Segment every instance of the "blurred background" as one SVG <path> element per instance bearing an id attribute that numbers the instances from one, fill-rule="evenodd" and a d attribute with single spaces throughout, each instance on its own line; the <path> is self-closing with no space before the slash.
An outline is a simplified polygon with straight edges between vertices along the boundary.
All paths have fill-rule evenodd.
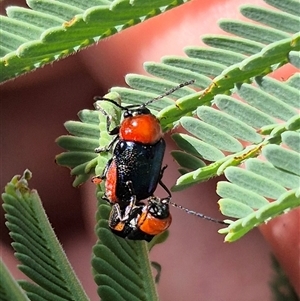
<path id="1" fill-rule="evenodd" d="M 77 120 L 78 111 L 85 108 L 93 110 L 93 96 L 104 95 L 111 86 L 125 86 L 124 76 L 128 73 L 143 73 L 142 65 L 144 61 L 158 60 L 161 56 L 169 54 L 183 54 L 182 47 L 189 45 L 200 45 L 200 34 L 220 32 L 215 21 L 222 17 L 238 17 L 238 7 L 243 1 L 211 1 L 204 3 L 200 0 L 194 0 L 189 3 L 116 35 L 108 38 L 85 50 L 11 81 L 7 82 L 0 86 L 1 108 L 0 124 L 1 144 L 1 191 L 15 174 L 22 174 L 27 167 L 34 174 L 29 186 L 37 189 L 50 220 L 77 274 L 92 300 L 99 300 L 91 274 L 90 260 L 92 247 L 96 240 L 93 230 L 96 200 L 94 193 L 95 189 L 89 182 L 78 188 L 73 188 L 69 170 L 56 165 L 54 161 L 55 156 L 63 151 L 55 143 L 55 138 L 67 133 L 63 125 L 66 120 Z M 218 225 L 198 219 L 172 207 L 173 222 L 170 229 L 170 236 L 166 243 L 156 246 L 151 252 L 151 259 L 162 264 L 162 273 L 158 289 L 161 301 L 186 300 L 229 300 L 233 301 L 272 300 L 268 284 L 272 276 L 270 253 L 271 249 L 258 230 L 253 231 L 237 242 L 232 244 L 224 243 L 222 236 L 217 233 Z M 218 197 L 215 193 L 217 178 L 173 195 L 173 201 L 191 209 L 220 219 L 217 203 Z M 4 213 L 1 208 L 0 217 L 0 253 L 16 278 L 25 278 L 17 269 L 8 233 L 4 223 Z M 171 187 L 178 176 L 177 167 L 169 153 L 175 147 L 168 134 L 166 138 L 168 145 L 165 161 L 169 166 L 164 175 L 164 183 Z M 25 1 L 1 1 L 1 14 L 5 14 L 5 8 L 9 5 L 18 5 L 25 6 Z M 258 0 L 249 3 L 262 3 Z M 157 195 L 163 195 L 158 189 Z"/>

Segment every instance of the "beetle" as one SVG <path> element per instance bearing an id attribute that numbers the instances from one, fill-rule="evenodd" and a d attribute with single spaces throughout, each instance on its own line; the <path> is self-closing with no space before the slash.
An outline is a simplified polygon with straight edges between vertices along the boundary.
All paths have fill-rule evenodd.
<path id="1" fill-rule="evenodd" d="M 153 238 L 153 237 L 162 233 L 168 229 L 172 221 L 172 217 L 170 213 L 169 206 L 171 205 L 190 214 L 194 215 L 200 218 L 224 225 L 228 225 L 228 223 L 210 217 L 186 208 L 171 201 L 171 193 L 168 197 L 160 199 L 160 198 L 153 196 L 149 197 L 146 201 L 146 203 L 137 200 L 135 195 L 132 194 L 130 202 L 124 210 L 121 209 L 118 203 L 113 205 L 110 214 L 108 224 L 112 232 L 118 236 L 132 240 L 143 240 L 150 242 Z"/>
<path id="2" fill-rule="evenodd" d="M 146 204 L 141 202 L 136 201 L 135 197 L 133 194 L 130 204 L 127 206 L 123 216 L 118 203 L 113 205 L 110 213 L 108 225 L 112 232 L 120 237 L 132 240 L 144 240 L 150 242 L 153 237 L 164 232 L 170 226 L 172 219 L 169 209 L 169 205 L 170 197 L 161 199 L 153 196 L 149 197 Z"/>
<path id="3" fill-rule="evenodd" d="M 107 129 L 108 133 L 115 136 L 106 148 L 96 148 L 96 152 L 108 151 L 113 148 L 113 155 L 104 169 L 102 175 L 93 177 L 92 181 L 97 184 L 105 180 L 105 193 L 104 198 L 112 204 L 118 203 L 122 210 L 126 208 L 130 201 L 132 195 L 126 182 L 130 181 L 137 200 L 142 200 L 151 197 L 159 184 L 168 192 L 162 181 L 163 173 L 166 167 L 162 167 L 166 144 L 163 138 L 163 132 L 159 121 L 150 111 L 147 107 L 149 104 L 168 95 L 181 88 L 194 82 L 193 80 L 181 84 L 167 91 L 161 95 L 140 105 L 135 105 L 123 106 L 112 100 L 107 98 L 95 97 L 94 100 L 99 101 L 107 101 L 124 111 L 122 122 L 117 127 L 110 129 L 112 117 L 108 114 L 100 107 L 97 108 L 107 117 Z"/>

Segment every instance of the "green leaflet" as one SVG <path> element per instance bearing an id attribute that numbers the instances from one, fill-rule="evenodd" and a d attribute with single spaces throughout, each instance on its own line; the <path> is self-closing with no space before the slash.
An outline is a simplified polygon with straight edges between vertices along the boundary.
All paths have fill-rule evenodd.
<path id="1" fill-rule="evenodd" d="M 201 74 L 197 71 L 193 71 L 183 68 L 172 66 L 163 63 L 149 62 L 145 62 L 144 65 L 145 71 L 157 77 L 176 83 L 188 81 L 193 78 L 195 81 L 194 85 L 199 88 L 203 89 L 210 85 L 212 81 L 208 76 Z M 161 106 L 161 109 L 167 107 L 166 106 Z M 170 106 L 173 103 L 169 103 Z"/>
<path id="2" fill-rule="evenodd" d="M 193 124 L 204 125 L 195 136 L 203 139 L 201 129 L 211 129 L 211 134 L 218 133 L 222 139 L 212 139 L 207 142 L 186 134 L 176 134 L 172 137 L 184 151 L 174 153 L 184 169 L 190 171 L 179 178 L 173 190 L 181 189 L 224 173 L 232 182 L 219 182 L 218 192 L 222 198 L 220 202 L 222 213 L 238 219 L 220 232 L 226 235 L 226 241 L 235 241 L 256 226 L 280 214 L 299 206 L 299 192 L 296 185 L 299 178 L 296 166 L 299 155 L 299 119 L 295 115 L 299 106 L 297 99 L 300 77 L 297 73 L 286 81 L 269 80 L 264 76 L 283 65 L 289 63 L 299 66 L 299 34 L 293 31 L 300 5 L 298 0 L 267 0 L 285 13 L 274 13 L 265 9 L 249 6 L 243 8 L 243 15 L 267 25 L 272 29 L 259 25 L 253 26 L 246 22 L 222 21 L 223 28 L 239 36 L 235 37 L 211 35 L 204 36 L 202 40 L 212 47 L 206 50 L 190 46 L 186 48 L 187 58 L 169 56 L 162 59 L 161 63 L 146 63 L 145 68 L 151 76 L 128 75 L 127 80 L 132 89 L 114 88 L 127 103 L 140 103 L 185 80 L 196 79 L 196 83 L 154 104 L 152 108 L 158 111 L 163 108 L 159 115 L 165 130 L 179 124 L 181 116 L 184 124 L 196 110 L 201 121 L 191 122 L 187 129 L 193 130 Z M 69 1 L 54 3 L 50 1 L 27 1 L 34 10 L 11 8 L 8 13 L 11 23 L 3 20 L 3 35 L 5 42 L 0 45 L 0 53 L 6 56 L 1 65 L 5 72 L 1 72 L 4 80 L 56 59 L 143 20 L 168 8 L 162 0 L 151 3 L 160 6 L 159 11 L 148 7 L 146 1 L 134 1 L 135 9 L 126 1 L 102 2 L 103 6 L 89 10 L 87 5 L 95 5 L 94 1 L 87 2 L 77 1 L 75 6 Z M 71 273 L 63 255 L 57 257 L 59 264 L 54 264 L 44 243 L 54 238 L 53 233 L 47 232 L 45 241 L 39 237 L 40 229 L 26 203 L 36 194 L 35 190 L 24 202 L 15 201 L 27 195 L 27 183 L 20 181 L 16 188 L 16 178 L 5 193 L 8 221 L 18 258 L 23 262 L 22 270 L 36 280 L 40 286 L 26 282 L 21 282 L 29 297 L 53 300 L 62 300 L 70 293 L 77 294 L 74 300 L 86 300 L 84 294 L 75 280 L 68 275 L 61 275 L 61 269 Z M 157 300 L 148 257 L 148 247 L 145 243 L 131 242 L 115 237 L 107 228 L 107 219 L 110 207 L 102 203 L 98 208 L 97 234 L 99 239 L 94 249 L 93 266 L 99 294 L 103 300 Z M 111 138 L 106 132 L 106 121 L 100 112 L 84 110 L 79 113 L 81 122 L 68 122 L 65 127 L 75 136 L 62 136 L 57 142 L 68 151 L 57 157 L 57 162 L 72 169 L 71 173 L 76 176 L 74 186 L 82 183 L 92 174 L 101 173 L 109 154 L 96 155 L 92 148 L 107 145 Z M 243 96 L 243 102 L 234 97 L 236 92 Z M 24 32 L 24 23 L 30 23 L 28 32 Z M 245 148 L 237 139 L 242 139 L 249 145 Z M 206 166 L 202 166 L 202 158 L 210 161 Z M 284 27 L 280 29 L 279 20 L 285 20 Z M 273 203 L 267 203 L 266 196 L 274 199 Z M 255 157 L 265 155 L 267 162 Z M 238 166 L 245 162 L 245 172 Z M 284 120 L 281 125 L 276 124 L 278 118 Z M 217 105 L 221 112 L 215 110 L 212 105 Z M 49 7 L 55 13 L 49 16 Z M 37 206 L 40 219 L 41 208 Z M 283 143 L 290 149 L 285 151 Z M 235 141 L 234 148 L 229 142 Z M 163 80 L 151 77 L 160 76 Z"/>
<path id="3" fill-rule="evenodd" d="M 271 95 L 252 86 L 248 84 L 244 84 L 239 87 L 237 92 L 240 97 L 247 103 L 251 106 L 265 113 L 274 118 L 280 119 L 281 120 L 286 121 L 296 115 L 297 115 L 297 110 L 290 105 L 285 103 L 286 95 L 282 100 L 279 98 Z"/>
<path id="4" fill-rule="evenodd" d="M 254 143 L 258 143 L 262 141 L 262 137 L 255 131 L 255 129 L 240 121 L 221 111 L 213 109 L 210 107 L 204 106 L 197 109 L 197 116 L 206 123 L 211 125 L 219 129 L 225 129 L 226 133 L 235 138 L 246 141 Z"/>
<path id="5" fill-rule="evenodd" d="M 298 16 L 298 12 L 300 8 L 300 2 L 296 0 L 287 0 L 283 2 L 284 1 L 276 0 L 265 0 L 265 2 L 283 11 L 293 15 Z"/>
<path id="6" fill-rule="evenodd" d="M 297 66 L 300 46 L 297 9 L 299 1 L 293 1 L 283 4 L 275 0 L 268 2 L 284 11 L 275 11 L 252 5 L 244 5 L 240 10 L 245 16 L 261 23 L 256 25 L 246 21 L 221 20 L 221 27 L 238 37 L 213 36 L 205 35 L 202 40 L 211 48 L 189 46 L 184 49 L 188 57 L 164 56 L 159 63 L 151 62 L 145 63 L 145 70 L 152 75 L 159 77 L 161 80 L 151 77 L 135 75 L 127 76 L 127 83 L 133 88 L 145 92 L 152 91 L 159 94 L 162 88 L 168 88 L 183 80 L 195 79 L 194 87 L 206 90 L 194 93 L 190 89 L 187 95 L 178 94 L 171 97 L 175 103 L 168 105 L 164 102 L 155 105 L 155 109 L 164 108 L 157 114 L 165 130 L 179 124 L 184 127 L 188 134 L 175 133 L 173 139 L 183 152 L 174 152 L 174 157 L 180 165 L 179 171 L 181 175 L 172 189 L 174 191 L 181 190 L 215 176 L 225 173 L 232 181 L 231 187 L 218 186 L 218 193 L 227 200 L 221 202 L 223 214 L 238 218 L 246 216 L 256 210 L 269 204 L 266 198 L 279 199 L 288 189 L 296 187 L 299 182 L 297 171 L 298 157 L 293 151 L 298 151 L 298 139 L 299 119 L 298 115 L 299 103 L 299 74 L 294 74 L 285 82 L 264 76 L 289 62 Z M 126 102 L 137 103 L 141 101 L 138 91 L 122 88 L 113 89 L 126 97 Z M 291 151 L 286 151 L 277 145 L 284 141 L 290 143 Z M 268 163 L 256 158 L 262 154 L 270 158 Z M 206 166 L 199 166 L 197 161 L 203 159 L 210 161 Z M 238 166 L 245 162 L 246 171 L 241 170 Z M 198 120 L 190 116 L 196 111 Z M 281 27 L 279 22 L 285 22 L 285 26 Z M 276 154 L 272 154 L 272 149 L 276 149 Z M 218 111 L 213 105 L 217 105 Z"/>
<path id="7" fill-rule="evenodd" d="M 281 195 L 281 197 L 277 200 L 265 206 L 258 210 L 246 215 L 232 223 L 226 228 L 220 229 L 218 233 L 226 234 L 225 241 L 231 242 L 238 239 L 244 235 L 254 227 L 268 220 L 286 212 L 292 209 L 300 206 L 300 196 L 299 189 L 293 189 Z M 226 204 L 222 204 L 222 200 L 220 200 L 221 211 L 223 210 L 222 206 Z"/>
<path id="8" fill-rule="evenodd" d="M 196 79 L 195 83 L 149 105 L 157 113 L 165 130 L 180 124 L 189 134 L 174 134 L 173 138 L 182 151 L 174 152 L 174 156 L 181 166 L 179 170 L 181 175 L 172 189 L 178 191 L 224 173 L 233 184 L 224 191 L 224 185 L 217 185 L 221 195 L 226 201 L 222 201 L 223 214 L 240 218 L 266 205 L 266 198 L 278 199 L 298 182 L 297 166 L 298 162 L 297 133 L 300 127 L 300 120 L 298 116 L 299 103 L 298 99 L 299 75 L 296 73 L 285 82 L 269 78 L 265 75 L 289 62 L 288 58 L 294 56 L 290 63 L 295 61 L 300 48 L 300 37 L 295 25 L 296 5 L 288 7 L 273 0 L 275 6 L 283 7 L 283 13 L 251 5 L 242 6 L 241 12 L 249 18 L 255 20 L 259 19 L 261 24 L 254 25 L 246 21 L 222 20 L 220 24 L 226 31 L 236 34 L 236 37 L 212 36 L 204 35 L 203 40 L 210 48 L 187 46 L 185 50 L 187 55 L 185 58 L 171 55 L 163 57 L 159 63 L 151 62 L 145 63 L 145 69 L 151 76 L 128 74 L 126 80 L 130 88 L 113 87 L 112 91 L 118 93 L 123 102 L 133 104 L 142 103 L 162 93 L 166 90 L 185 80 Z M 86 179 L 87 172 L 93 173 L 97 160 L 93 153 L 82 153 L 81 140 L 61 141 L 68 150 L 67 144 L 72 145 L 72 149 L 66 160 L 72 169 L 72 174 L 80 175 L 81 182 Z M 84 138 L 86 132 L 91 140 L 85 144 L 91 149 L 96 143 L 97 131 L 94 124 L 82 129 L 74 123 L 68 127 L 78 136 Z M 291 21 L 282 29 L 278 27 L 279 20 Z M 290 146 L 292 150 L 286 151 L 279 145 L 284 141 Z M 262 154 L 270 162 L 254 159 Z M 85 159 L 76 163 L 72 156 Z M 246 170 L 242 170 L 238 167 L 245 162 Z M 207 165 L 202 164 L 202 159 L 208 160 Z M 191 117 L 196 111 L 198 119 Z M 103 124 L 100 134 L 106 131 Z M 104 140 L 99 145 L 107 145 Z M 196 92 L 199 88 L 204 90 Z M 287 158 L 281 162 L 282 157 Z"/>
<path id="9" fill-rule="evenodd" d="M 275 123 L 275 119 L 265 113 L 232 97 L 224 95 L 215 95 L 214 102 L 220 111 L 224 112 L 245 124 L 250 126 L 254 128 L 261 128 L 264 126 Z"/>
<path id="10" fill-rule="evenodd" d="M 300 133 L 298 132 L 287 131 L 282 134 L 282 139 L 283 143 L 284 143 L 291 149 L 298 152 L 299 154 L 300 150 Z"/>
<path id="11" fill-rule="evenodd" d="M 250 159 L 246 161 L 245 169 L 234 167 L 228 167 L 225 171 L 225 176 L 232 183 L 224 182 L 218 182 L 217 193 L 224 198 L 219 201 L 220 208 L 223 214 L 239 219 L 233 222 L 226 228 L 219 231 L 221 233 L 226 234 L 225 241 L 233 241 L 239 238 L 254 227 L 274 217 L 300 205 L 300 193 L 299 189 L 300 177 L 299 173 L 300 157 L 299 151 L 297 152 L 284 148 L 280 145 L 276 145 L 268 144 L 261 150 L 267 162 L 260 159 Z M 271 202 L 267 201 L 266 197 L 272 200 Z M 289 133 L 291 133 L 288 131 L 281 134 Z"/>
<path id="12" fill-rule="evenodd" d="M 90 1 L 82 2 L 74 0 L 66 1 L 42 1 L 26 0 L 30 9 L 12 6 L 7 9 L 7 16 L 0 16 L 1 29 L 0 38 L 1 42 L 0 49 L 0 81 L 2 82 L 51 62 L 75 52 L 102 39 L 163 12 L 186 1 L 157 0 L 153 1 L 136 0 L 132 1 L 125 0 L 117 1 L 110 1 L 106 0 L 98 1 Z"/>
<path id="13" fill-rule="evenodd" d="M 30 300 L 26 295 L 25 293 L 18 284 L 16 280 L 13 279 L 5 265 L 1 259 L 0 261 L 1 280 L 0 285 L 0 300 L 5 301 L 17 300 L 20 301 L 28 301 Z"/>
<path id="14" fill-rule="evenodd" d="M 239 201 L 236 201 L 229 198 L 223 198 L 225 199 L 220 199 L 218 203 L 219 203 L 220 209 L 223 214 L 234 218 L 243 218 L 253 213 L 254 211 L 251 207 Z"/>
<path id="15" fill-rule="evenodd" d="M 22 177 L 16 176 L 8 183 L 2 196 L 4 202 L 3 207 L 6 212 L 7 226 L 14 241 L 13 246 L 16 252 L 16 256 L 22 264 L 19 267 L 25 274 L 35 282 L 35 284 L 24 281 L 20 282 L 23 289 L 27 292 L 30 299 L 37 299 L 50 295 L 52 300 L 88 300 L 88 299 L 70 265 L 61 246 L 56 237 L 46 216 L 37 192 L 28 188 L 28 181 L 31 177 L 30 171 L 25 171 Z M 15 293 L 18 294 L 17 287 Z M 23 299 L 13 299 L 17 301 Z"/>
<path id="16" fill-rule="evenodd" d="M 300 153 L 292 150 L 285 149 L 279 146 L 275 145 L 269 145 L 263 149 L 263 153 L 267 160 L 272 163 L 275 167 L 284 171 L 295 175 L 300 176 L 300 172 L 299 168 L 300 164 Z"/>
<path id="17" fill-rule="evenodd" d="M 225 175 L 227 179 L 231 182 L 236 184 L 241 187 L 247 189 L 267 198 L 275 199 L 286 192 L 286 189 L 274 181 L 271 180 L 246 169 L 243 169 L 238 167 L 234 167 L 230 166 L 225 171 Z"/>
<path id="18" fill-rule="evenodd" d="M 202 40 L 205 44 L 214 48 L 226 50 L 231 53 L 231 52 L 236 53 L 243 55 L 253 55 L 261 51 L 264 46 L 262 43 L 251 41 L 250 40 L 238 37 L 225 35 L 213 35 L 207 34 L 202 37 Z"/>
<path id="19" fill-rule="evenodd" d="M 108 218 L 111 206 L 105 201 L 101 200 L 103 193 L 98 189 L 97 198 L 99 199 L 97 215 L 97 220 L 96 233 L 99 239 L 93 249 L 93 257 L 92 262 L 94 278 L 98 286 L 98 293 L 102 301 L 117 300 L 158 300 L 158 298 L 152 273 L 151 266 L 148 256 L 148 247 L 146 242 L 140 241 L 132 241 L 118 237 L 112 233 L 108 227 Z"/>
<path id="20" fill-rule="evenodd" d="M 247 189 L 244 189 L 238 185 L 225 181 L 219 181 L 218 184 L 217 190 L 219 195 L 223 198 L 224 198 L 230 199 L 236 202 L 240 202 L 241 204 L 245 204 L 249 207 L 254 209 L 258 209 L 269 203 L 268 202 L 267 199 L 261 196 L 255 192 Z M 231 215 L 225 214 L 229 217 Z"/>
<path id="21" fill-rule="evenodd" d="M 299 176 L 294 175 L 290 173 L 283 171 L 277 168 L 272 164 L 266 161 L 263 161 L 259 159 L 250 159 L 245 162 L 245 165 L 246 169 L 264 177 L 282 186 L 290 189 L 297 188 L 299 185 Z M 268 148 L 270 146 L 265 146 L 264 150 Z"/>
<path id="22" fill-rule="evenodd" d="M 184 129 L 185 129 L 198 138 L 207 143 L 219 149 L 224 151 L 235 152 L 242 150 L 242 146 L 239 141 L 235 139 L 222 130 L 221 130 L 206 123 L 198 120 L 192 117 L 182 117 L 180 122 Z"/>
<path id="23" fill-rule="evenodd" d="M 216 161 L 221 159 L 224 158 L 224 154 L 217 148 L 209 144 L 202 141 L 202 140 L 198 139 L 186 134 L 182 134 L 178 133 L 179 134 L 174 134 L 173 133 L 172 138 L 181 149 L 192 155 L 197 156 L 206 160 L 211 161 Z"/>
<path id="24" fill-rule="evenodd" d="M 58 145 L 67 150 L 67 152 L 64 152 L 56 156 L 56 162 L 60 165 L 68 167 L 71 169 L 71 175 L 75 175 L 75 179 L 72 185 L 77 186 L 83 183 L 92 175 L 101 173 L 109 157 L 108 153 L 104 152 L 99 155 L 95 153 L 95 149 L 99 147 L 106 147 L 112 139 L 106 130 L 106 118 L 100 111 L 96 110 L 81 110 L 78 115 L 81 121 L 69 121 L 65 123 L 65 127 L 71 135 L 64 135 L 58 138 L 56 141 Z M 103 109 L 112 116 L 112 128 L 120 121 L 120 111 L 114 106 L 104 101 L 100 102 L 96 102 L 95 105 L 100 104 L 101 108 Z M 104 96 L 114 100 L 119 101 L 119 94 L 112 92 Z M 99 172 L 95 170 L 100 159 L 102 167 Z"/>
<path id="25" fill-rule="evenodd" d="M 299 28 L 299 21 L 297 17 L 292 15 L 288 13 L 278 11 L 270 10 L 258 6 L 252 5 L 243 5 L 241 8 L 241 12 L 244 16 L 248 18 L 266 25 L 284 32 L 292 33 L 296 32 Z"/>
<path id="26" fill-rule="evenodd" d="M 194 156 L 184 152 L 180 151 L 172 151 L 171 153 L 173 157 L 181 167 L 183 167 L 187 169 L 194 170 L 194 169 L 204 167 L 206 164 L 200 159 Z"/>
<path id="27" fill-rule="evenodd" d="M 261 89 L 269 94 L 275 96 L 277 100 L 278 99 L 282 101 L 291 108 L 295 108 L 299 109 L 300 108 L 299 97 L 299 92 L 297 88 L 291 87 L 287 85 L 287 82 L 275 80 L 270 77 L 257 77 L 255 80 L 257 84 Z"/>
<path id="28" fill-rule="evenodd" d="M 281 40 L 289 37 L 290 35 L 280 30 L 275 29 L 266 27 L 261 25 L 251 24 L 250 22 L 244 21 L 222 20 L 219 23 L 220 27 L 225 31 L 247 39 L 252 40 L 264 44 L 269 44 L 275 41 Z M 265 12 L 263 20 L 265 19 L 266 15 Z M 240 10 L 243 11 L 243 9 Z"/>

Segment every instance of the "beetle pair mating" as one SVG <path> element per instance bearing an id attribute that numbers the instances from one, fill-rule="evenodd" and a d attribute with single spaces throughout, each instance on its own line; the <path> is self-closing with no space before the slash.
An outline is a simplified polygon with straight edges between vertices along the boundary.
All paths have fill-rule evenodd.
<path id="1" fill-rule="evenodd" d="M 165 143 L 161 126 L 159 121 L 150 111 L 146 106 L 152 102 L 162 98 L 185 86 L 195 82 L 190 80 L 175 87 L 161 95 L 142 104 L 137 106 L 135 105 L 123 106 L 110 99 L 106 98 L 95 97 L 95 101 L 108 101 L 124 111 L 123 116 L 123 120 L 120 125 L 111 130 L 111 116 L 100 107 L 97 109 L 107 117 L 107 129 L 108 133 L 115 136 L 111 143 L 105 149 L 96 149 L 96 152 L 108 151 L 113 147 L 113 156 L 108 162 L 101 176 L 95 176 L 92 181 L 97 184 L 105 180 L 105 194 L 103 198 L 113 205 L 112 207 L 109 219 L 109 227 L 116 235 L 133 240 L 143 240 L 150 241 L 154 236 L 163 232 L 170 226 L 172 219 L 169 210 L 169 204 L 201 217 L 212 220 L 214 220 L 201 214 L 191 211 L 171 202 L 171 194 L 169 190 L 162 181 L 163 174 L 166 168 L 162 166 L 165 149 Z M 167 193 L 167 197 L 161 199 L 154 196 L 154 192 L 159 184 Z"/>

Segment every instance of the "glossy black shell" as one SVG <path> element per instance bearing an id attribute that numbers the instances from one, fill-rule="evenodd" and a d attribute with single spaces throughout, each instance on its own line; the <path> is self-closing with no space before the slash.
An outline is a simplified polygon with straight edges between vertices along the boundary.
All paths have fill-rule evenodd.
<path id="1" fill-rule="evenodd" d="M 113 160 L 117 167 L 117 181 L 115 189 L 116 195 L 122 208 L 123 201 L 127 204 L 130 199 L 132 194 L 136 195 L 136 200 L 142 200 L 152 196 L 161 178 L 162 163 L 166 146 L 164 140 L 160 139 L 155 145 L 147 145 L 135 142 L 119 140 L 115 146 Z M 133 191 L 131 193 L 127 183 L 129 181 L 131 181 L 132 185 L 131 187 Z"/>

